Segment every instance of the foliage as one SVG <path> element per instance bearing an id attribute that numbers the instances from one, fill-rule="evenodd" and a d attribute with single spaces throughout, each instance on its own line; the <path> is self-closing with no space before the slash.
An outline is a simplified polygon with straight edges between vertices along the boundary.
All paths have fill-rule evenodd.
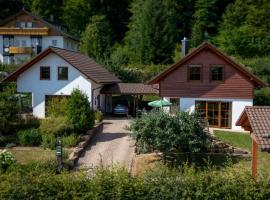
<path id="1" fill-rule="evenodd" d="M 66 112 L 68 103 L 68 98 L 64 98 L 66 97 L 62 98 L 52 98 L 48 103 L 47 109 L 47 113 L 49 117 L 62 117 L 66 116 Z"/>
<path id="2" fill-rule="evenodd" d="M 266 106 L 270 106 L 270 87 L 266 87 L 268 88 L 263 88 L 255 91 L 255 96 L 254 103 L 255 105 Z"/>
<path id="3" fill-rule="evenodd" d="M 0 147 L 4 147 L 8 144 L 15 143 L 17 143 L 17 139 L 16 135 L 2 135 L 4 136 L 0 136 Z"/>
<path id="4" fill-rule="evenodd" d="M 22 166 L 18 165 L 14 165 L 8 169 L 5 173 L 0 174 L 1 181 L 0 184 L 0 199 L 135 199 L 145 199 L 149 200 L 164 199 L 196 199 L 252 199 L 261 200 L 268 199 L 270 194 L 269 187 L 269 179 L 265 177 L 256 181 L 251 177 L 249 173 L 241 169 L 234 173 L 225 170 L 223 174 L 212 168 L 197 171 L 194 167 L 184 166 L 181 170 L 171 169 L 164 166 L 157 166 L 154 170 L 147 172 L 144 176 L 140 177 L 133 176 L 125 170 L 121 168 L 103 169 L 98 169 L 90 178 L 84 173 L 69 173 L 65 172 L 55 175 L 55 163 L 51 162 L 46 164 L 34 163 Z"/>
<path id="5" fill-rule="evenodd" d="M 41 143 L 43 147 L 44 148 L 55 149 L 56 140 L 56 136 L 51 134 L 42 134 L 42 143 Z"/>
<path id="6" fill-rule="evenodd" d="M 192 27 L 191 38 L 191 46 L 196 47 L 202 43 L 203 41 L 208 39 L 208 37 L 215 36 L 217 33 L 217 26 L 226 7 L 229 3 L 233 2 L 233 0 L 227 0 L 223 1 L 217 0 L 197 0 L 195 6 L 194 18 L 194 22 Z M 208 36 L 204 34 L 206 34 L 207 32 Z"/>
<path id="7" fill-rule="evenodd" d="M 125 44 L 125 48 L 127 48 L 128 52 L 129 63 L 136 64 L 145 64 L 170 63 L 172 60 L 172 53 L 175 46 L 176 38 L 178 32 L 177 27 L 177 21 L 174 17 L 175 9 L 171 1 L 155 0 L 134 0 L 131 5 L 131 9 L 132 15 L 131 20 L 128 26 L 129 30 L 124 40 Z"/>
<path id="8" fill-rule="evenodd" d="M 205 151 L 208 146 L 208 138 L 206 134 L 203 130 L 203 127 L 200 122 L 194 114 L 189 114 L 185 112 L 181 112 L 176 114 L 175 116 L 171 116 L 170 114 L 162 112 L 155 112 L 151 113 L 142 115 L 142 117 L 137 119 L 131 124 L 130 129 L 132 131 L 132 135 L 135 139 L 138 145 L 145 145 L 149 147 L 153 150 L 157 150 L 165 154 L 170 152 L 174 152 L 178 153 L 183 152 L 198 152 Z"/>
<path id="9" fill-rule="evenodd" d="M 6 150 L 5 148 L 4 150 L 0 150 L 0 168 L 4 169 L 5 170 L 10 166 L 16 162 L 14 157 L 13 154 L 7 151 Z"/>
<path id="10" fill-rule="evenodd" d="M 18 67 L 18 65 L 12 64 L 6 64 L 0 63 L 0 80 L 4 79 L 7 75 L 15 71 Z"/>
<path id="11" fill-rule="evenodd" d="M 236 0 L 234 4 L 232 4 L 227 8 L 225 13 L 223 17 L 223 21 L 220 26 L 220 31 L 217 37 L 217 42 L 221 47 L 223 49 L 230 54 L 238 55 L 246 57 L 269 55 L 270 51 L 270 40 L 269 31 L 270 25 L 269 21 L 270 17 L 269 13 L 270 3 L 268 0 L 258 0 L 250 1 L 240 0 Z"/>
<path id="12" fill-rule="evenodd" d="M 70 120 L 65 117 L 49 117 L 47 118 L 42 120 L 39 128 L 42 135 L 52 135 L 56 137 L 59 136 L 68 135 L 71 133 L 73 133 L 74 128 Z"/>
<path id="13" fill-rule="evenodd" d="M 57 21 L 59 22 L 61 16 L 63 0 L 56 0 L 58 1 L 50 0 L 45 0 L 47 1 L 41 0 L 32 0 L 30 7 L 30 10 L 34 13 L 43 18 L 51 21 L 51 16 L 53 16 L 53 21 L 51 22 L 55 23 L 55 21 Z"/>
<path id="14" fill-rule="evenodd" d="M 15 85 L 6 85 L 8 86 L 0 87 L 0 133 L 7 133 L 12 130 L 13 127 L 14 129 L 14 125 L 18 122 L 19 118 L 17 114 L 18 114 L 19 110 L 18 101 L 17 97 L 15 95 L 16 89 Z"/>
<path id="15" fill-rule="evenodd" d="M 100 111 L 96 111 L 94 112 L 95 120 L 98 122 L 102 122 L 103 120 L 103 113 Z"/>
<path id="16" fill-rule="evenodd" d="M 17 134 L 19 143 L 22 145 L 26 145 L 37 146 L 41 144 L 41 141 L 42 139 L 38 129 L 27 129 L 25 130 L 20 130 Z"/>
<path id="17" fill-rule="evenodd" d="M 109 57 L 110 55 L 111 49 L 113 42 L 113 34 L 109 24 L 106 20 L 104 15 L 103 16 L 96 15 L 91 18 L 91 22 L 90 23 L 86 28 L 86 30 L 82 33 L 81 46 L 80 44 L 81 50 L 82 52 L 86 53 L 90 57 L 91 57 L 97 61 L 102 61 Z"/>
<path id="18" fill-rule="evenodd" d="M 40 119 L 37 118 L 32 116 L 28 116 L 24 118 L 22 118 L 20 119 L 19 124 L 19 129 L 24 129 L 39 128 L 40 124 Z"/>
<path id="19" fill-rule="evenodd" d="M 94 114 L 91 108 L 87 95 L 83 93 L 78 89 L 74 89 L 71 95 L 68 102 L 67 116 L 68 118 L 74 126 L 74 129 L 76 133 L 83 133 L 92 128 L 94 124 Z"/>
<path id="20" fill-rule="evenodd" d="M 76 35 L 80 35 L 83 30 L 84 30 L 90 19 L 91 15 L 91 6 L 88 0 L 67 0 L 65 1 L 64 1 L 62 17 L 61 18 L 71 33 Z"/>
<path id="21" fill-rule="evenodd" d="M 62 143 L 64 147 L 73 147 L 78 143 L 79 139 L 80 138 L 76 135 L 74 134 L 70 134 L 72 135 L 62 137 L 61 140 L 62 138 Z"/>

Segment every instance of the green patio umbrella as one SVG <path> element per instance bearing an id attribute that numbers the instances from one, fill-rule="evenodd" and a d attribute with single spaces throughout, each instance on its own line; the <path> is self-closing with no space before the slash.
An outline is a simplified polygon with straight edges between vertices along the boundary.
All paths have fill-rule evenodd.
<path id="1" fill-rule="evenodd" d="M 160 99 L 162 100 L 158 100 L 154 101 L 148 103 L 149 106 L 154 107 L 164 107 L 172 105 L 173 104 L 165 100 Z"/>

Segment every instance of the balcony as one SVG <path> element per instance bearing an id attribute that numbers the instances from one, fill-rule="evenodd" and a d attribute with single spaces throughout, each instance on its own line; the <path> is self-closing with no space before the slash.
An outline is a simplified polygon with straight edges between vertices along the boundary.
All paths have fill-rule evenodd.
<path id="1" fill-rule="evenodd" d="M 0 35 L 48 35 L 49 29 L 47 27 L 41 28 L 20 28 L 10 27 L 12 28 L 6 27 L 0 27 Z"/>
<path id="2" fill-rule="evenodd" d="M 9 49 L 9 53 L 14 54 L 31 54 L 32 52 L 32 47 L 22 47 L 10 46 Z"/>

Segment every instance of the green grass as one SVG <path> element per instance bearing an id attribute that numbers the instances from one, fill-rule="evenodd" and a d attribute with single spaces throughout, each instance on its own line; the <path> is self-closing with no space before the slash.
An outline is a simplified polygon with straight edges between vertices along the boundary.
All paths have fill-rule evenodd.
<path id="1" fill-rule="evenodd" d="M 216 137 L 222 141 L 231 145 L 237 147 L 249 150 L 250 152 L 251 148 L 251 138 L 249 134 L 247 133 L 235 132 L 223 131 L 215 130 L 214 133 Z"/>
<path id="2" fill-rule="evenodd" d="M 55 151 L 41 148 L 37 147 L 20 147 L 16 148 L 9 148 L 6 150 L 14 154 L 15 158 L 17 161 L 18 162 L 24 164 L 34 161 L 45 161 L 55 159 Z"/>
<path id="3" fill-rule="evenodd" d="M 218 139 L 235 147 L 246 149 L 250 151 L 251 151 L 252 141 L 250 135 L 246 133 L 233 132 L 225 131 L 214 130 L 214 134 Z M 270 154 L 265 152 L 260 152 L 259 150 L 258 155 L 258 172 L 261 173 L 267 173 L 270 177 Z M 251 160 L 243 160 L 236 164 L 235 163 L 235 168 L 239 167 L 243 167 L 249 169 L 251 169 Z"/>

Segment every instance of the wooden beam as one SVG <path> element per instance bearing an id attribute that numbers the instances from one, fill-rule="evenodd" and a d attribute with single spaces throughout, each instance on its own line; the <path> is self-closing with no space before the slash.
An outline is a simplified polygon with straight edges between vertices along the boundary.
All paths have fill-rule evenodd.
<path id="1" fill-rule="evenodd" d="M 252 137 L 252 174 L 253 178 L 256 178 L 257 176 L 257 162 L 258 158 L 257 157 L 258 145 L 254 139 Z"/>

